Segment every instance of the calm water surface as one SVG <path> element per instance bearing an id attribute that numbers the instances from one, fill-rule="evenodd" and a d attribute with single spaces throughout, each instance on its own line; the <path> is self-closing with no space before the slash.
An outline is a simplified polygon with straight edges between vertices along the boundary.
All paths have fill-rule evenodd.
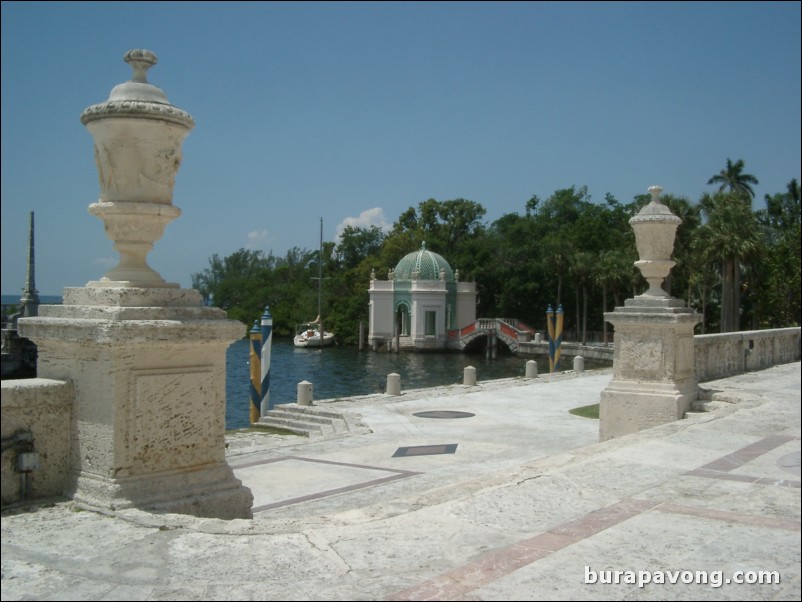
<path id="1" fill-rule="evenodd" d="M 313 399 L 326 399 L 384 392 L 387 375 L 394 372 L 400 374 L 402 390 L 462 383 L 464 367 L 475 366 L 477 381 L 524 376 L 526 361 L 536 358 L 539 373 L 548 372 L 548 358 L 519 357 L 511 355 L 501 355 L 495 360 L 486 360 L 484 354 L 389 352 L 360 351 L 355 346 L 320 349 L 295 348 L 291 340 L 273 339 L 271 351 L 270 391 L 271 405 L 296 402 L 298 383 L 305 380 L 313 384 Z M 250 382 L 250 357 L 249 340 L 243 339 L 230 346 L 227 353 L 227 397 L 226 422 L 228 430 L 249 426 Z M 563 369 L 570 369 L 570 363 L 563 359 Z"/>
<path id="2" fill-rule="evenodd" d="M 464 367 L 475 366 L 477 380 L 481 381 L 520 376 L 524 376 L 526 361 L 536 358 L 539 373 L 548 373 L 548 358 L 501 355 L 495 360 L 487 360 L 483 354 L 443 353 L 396 353 L 365 351 L 360 352 L 356 347 L 332 347 L 322 350 L 295 348 L 290 339 L 274 339 L 272 345 L 270 397 L 271 404 L 292 403 L 296 401 L 298 383 L 305 380 L 313 383 L 313 399 L 326 399 L 384 392 L 388 373 L 400 374 L 402 391 L 416 388 L 451 385 L 462 382 Z M 250 348 L 248 339 L 242 339 L 230 346 L 227 352 L 226 425 L 228 429 L 249 427 L 250 381 Z M 2 295 L 2 304 L 18 304 L 20 295 Z M 61 297 L 40 295 L 42 304 L 62 303 Z M 562 369 L 570 369 L 572 358 L 562 358 Z M 586 359 L 586 369 L 593 368 Z"/>

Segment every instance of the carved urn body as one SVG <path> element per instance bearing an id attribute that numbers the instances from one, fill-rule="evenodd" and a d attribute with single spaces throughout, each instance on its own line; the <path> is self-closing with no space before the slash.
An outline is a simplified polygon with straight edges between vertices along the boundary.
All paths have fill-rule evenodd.
<path id="1" fill-rule="evenodd" d="M 81 120 L 93 137 L 100 188 L 100 201 L 89 206 L 89 212 L 103 220 L 107 236 L 115 243 L 114 247 L 120 254 L 119 264 L 107 272 L 100 281 L 87 283 L 91 287 L 163 287 L 178 288 L 178 284 L 168 283 L 147 264 L 146 257 L 163 234 L 166 224 L 178 217 L 182 211 L 172 205 L 174 180 L 181 163 L 181 149 L 184 138 L 195 125 L 189 114 L 171 105 L 163 91 L 146 81 L 147 70 L 157 62 L 156 54 L 146 50 L 131 50 L 124 57 L 134 70 L 132 80 L 114 87 L 107 101 L 88 107 L 81 116 Z"/>
<path id="2" fill-rule="evenodd" d="M 677 227 L 681 224 L 682 220 L 673 214 L 659 199 L 659 195 L 662 190 L 660 186 L 653 186 L 648 189 L 652 196 L 651 202 L 647 205 L 634 217 L 628 221 L 635 233 L 637 250 L 640 258 L 635 264 L 649 283 L 649 289 L 642 295 L 649 297 L 669 297 L 668 293 L 662 288 L 662 283 L 669 273 L 675 262 L 671 260 Z"/>

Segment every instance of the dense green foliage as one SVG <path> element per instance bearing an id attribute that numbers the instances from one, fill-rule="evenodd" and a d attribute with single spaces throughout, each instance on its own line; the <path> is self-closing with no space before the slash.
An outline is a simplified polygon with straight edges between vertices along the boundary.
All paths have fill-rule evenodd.
<path id="1" fill-rule="evenodd" d="M 446 258 L 462 279 L 477 282 L 477 316 L 518 318 L 538 329 L 544 329 L 547 306 L 564 306 L 566 338 L 585 341 L 607 335 L 603 314 L 646 288 L 645 281 L 633 264 L 638 258 L 629 221 L 651 198 L 641 194 L 625 205 L 608 194 L 602 203 L 593 203 L 586 187 L 559 189 L 543 202 L 535 195 L 524 203 L 523 213 L 508 213 L 489 225 L 483 222 L 485 207 L 463 198 L 444 201 L 429 199 L 403 212 L 387 234 L 377 227 L 346 227 L 339 241 L 323 243 L 323 252 L 294 248 L 283 257 L 242 249 L 227 257 L 212 256 L 206 269 L 192 275 L 193 287 L 201 291 L 207 303 L 222 308 L 249 328 L 268 305 L 273 316 L 275 336 L 292 336 L 297 324 L 313 319 L 318 314 L 317 277 L 319 268 L 323 276 L 322 316 L 327 330 L 334 331 L 340 344 L 356 343 L 361 322 L 368 323 L 368 289 L 371 270 L 381 279 L 407 254 L 420 249 L 421 243 Z M 792 179 L 786 192 L 765 196 L 765 209 L 752 211 L 754 176 L 743 173 L 744 162 L 727 160 L 727 167 L 707 182 L 720 185 L 718 192 L 703 194 L 695 204 L 684 198 L 665 195 L 661 199 L 682 222 L 677 231 L 673 258 L 677 263 L 664 286 L 674 296 L 682 299 L 705 315 L 699 333 L 800 325 L 800 206 L 798 182 Z"/>

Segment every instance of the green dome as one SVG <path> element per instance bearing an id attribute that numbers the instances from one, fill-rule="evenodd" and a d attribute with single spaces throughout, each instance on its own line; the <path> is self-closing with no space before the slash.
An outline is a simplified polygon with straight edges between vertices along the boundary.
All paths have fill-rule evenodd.
<path id="1" fill-rule="evenodd" d="M 439 280 L 441 268 L 445 270 L 445 280 L 448 282 L 455 282 L 454 274 L 448 262 L 440 255 L 426 249 L 424 241 L 419 251 L 408 254 L 400 260 L 395 269 L 395 280 Z M 417 278 L 414 277 L 417 272 Z"/>

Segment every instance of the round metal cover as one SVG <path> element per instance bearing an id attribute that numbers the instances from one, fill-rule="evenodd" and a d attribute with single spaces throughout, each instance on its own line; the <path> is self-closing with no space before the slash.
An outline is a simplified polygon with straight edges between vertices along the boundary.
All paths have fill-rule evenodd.
<path id="1" fill-rule="evenodd" d="M 413 414 L 414 416 L 426 418 L 450 419 L 461 418 L 467 418 L 475 416 L 473 413 L 456 411 L 425 411 L 423 412 L 418 412 Z"/>
<path id="2" fill-rule="evenodd" d="M 780 458 L 777 463 L 780 468 L 797 475 L 802 475 L 802 453 L 798 451 L 786 455 Z"/>

